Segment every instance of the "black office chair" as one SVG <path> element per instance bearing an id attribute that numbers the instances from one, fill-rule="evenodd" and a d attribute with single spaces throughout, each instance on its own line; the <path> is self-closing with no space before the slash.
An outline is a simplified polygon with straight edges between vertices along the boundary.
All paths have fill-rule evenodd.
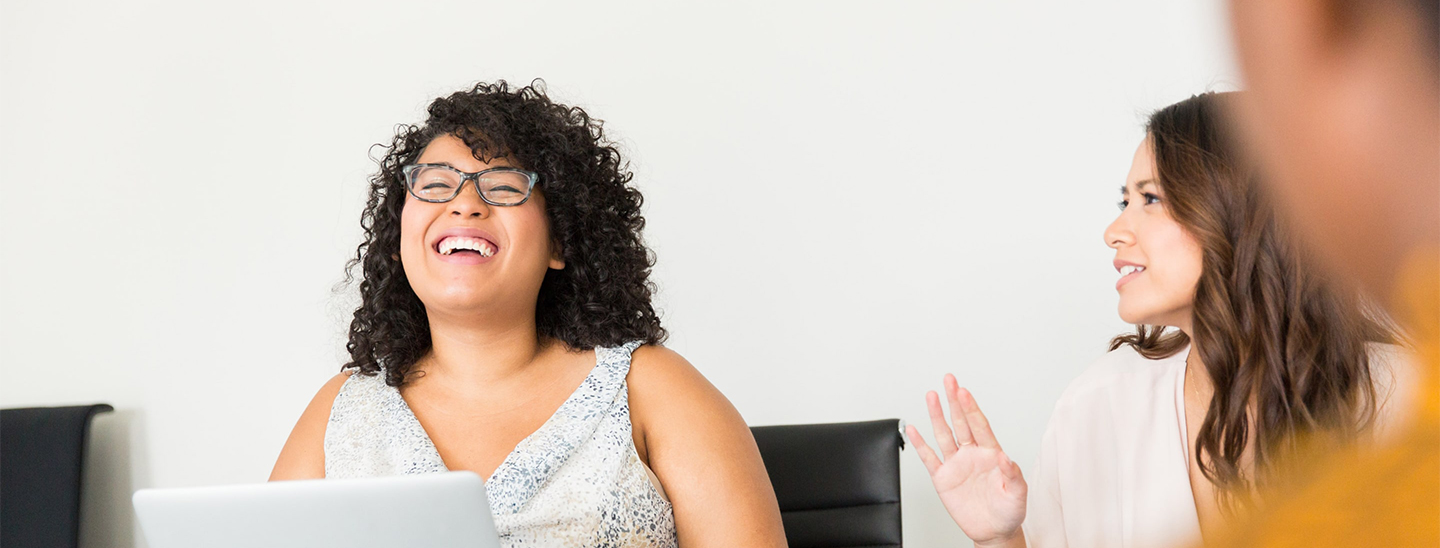
<path id="1" fill-rule="evenodd" d="M 90 420 L 96 413 L 114 411 L 110 405 L 97 404 L 87 406 L 69 407 L 0 409 L 0 541 L 4 548 L 78 548 L 81 478 Z"/>
<path id="2" fill-rule="evenodd" d="M 897 418 L 869 422 L 751 427 L 778 500 L 787 539 L 791 548 L 898 548 L 902 545 L 899 452 L 904 446 Z"/>

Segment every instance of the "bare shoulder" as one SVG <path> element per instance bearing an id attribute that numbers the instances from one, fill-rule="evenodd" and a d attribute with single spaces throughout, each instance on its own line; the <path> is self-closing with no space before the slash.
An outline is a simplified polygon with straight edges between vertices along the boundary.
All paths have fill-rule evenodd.
<path id="1" fill-rule="evenodd" d="M 331 408 L 340 391 L 352 373 L 347 371 L 336 375 L 329 380 L 319 389 L 302 414 L 284 445 L 270 476 L 270 481 L 298 479 L 315 479 L 324 477 L 324 439 Z"/>
<path id="2" fill-rule="evenodd" d="M 648 454 L 648 463 L 672 502 L 680 545 L 689 547 L 754 546 L 784 546 L 784 535 L 776 499 L 750 430 L 736 408 L 689 362 L 671 349 L 646 345 L 634 351 L 628 377 L 631 417 L 637 440 L 637 449 Z"/>
<path id="3" fill-rule="evenodd" d="M 637 389 L 648 392 L 654 388 L 662 392 L 668 390 L 715 390 L 693 365 L 678 353 L 668 348 L 654 345 L 645 345 L 632 352 L 631 368 L 626 381 L 632 385 L 632 393 Z"/>
<path id="4" fill-rule="evenodd" d="M 642 435 L 669 424 L 679 425 L 688 422 L 693 425 L 695 420 L 710 421 L 723 418 L 744 423 L 730 403 L 691 363 L 675 351 L 661 346 L 645 345 L 632 352 L 631 366 L 627 379 L 633 424 Z"/>
<path id="5" fill-rule="evenodd" d="M 708 423 L 718 422 L 732 425 L 744 425 L 744 421 L 726 397 L 701 374 L 699 370 L 677 352 L 661 346 L 647 345 L 639 348 L 632 354 L 632 363 L 627 379 L 633 421 L 637 427 L 646 430 L 667 425 L 682 429 L 695 426 L 697 421 Z"/>

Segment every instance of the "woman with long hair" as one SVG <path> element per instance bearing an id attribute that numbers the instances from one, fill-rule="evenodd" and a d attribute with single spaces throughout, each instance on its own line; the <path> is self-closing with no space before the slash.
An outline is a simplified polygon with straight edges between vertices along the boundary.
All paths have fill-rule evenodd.
<path id="1" fill-rule="evenodd" d="M 370 196 L 361 220 L 365 238 L 350 266 L 360 266 L 360 303 L 349 329 L 349 362 L 322 388 L 300 418 L 275 465 L 271 479 L 346 478 L 470 470 L 485 479 L 495 523 L 506 545 L 651 547 L 784 546 L 776 499 L 748 427 L 730 403 L 678 354 L 659 346 L 667 336 L 651 303 L 653 255 L 642 241 L 641 195 L 618 151 L 584 110 L 552 102 L 537 84 L 516 89 L 501 81 L 434 100 L 423 125 L 401 126 L 370 182 Z M 379 519 L 384 509 L 365 509 L 366 519 Z"/>
<path id="2" fill-rule="evenodd" d="M 1138 330 L 1112 339 L 1110 352 L 1069 385 L 1055 406 L 1030 482 L 1004 453 L 972 395 L 947 374 L 944 382 L 952 418 L 947 426 L 936 392 L 926 396 L 940 454 L 936 455 L 912 425 L 908 431 L 948 512 L 978 546 L 1167 546 L 1199 541 L 1233 515 L 1258 503 L 1252 494 L 1271 483 L 1300 444 L 1316 437 L 1357 443 L 1374 435 L 1391 408 L 1391 367 L 1397 358 L 1389 332 L 1366 314 L 1354 291 L 1323 274 L 1277 216 L 1225 119 L 1236 93 L 1206 93 L 1153 113 L 1122 192 L 1121 213 L 1103 234 L 1114 253 L 1120 316 Z"/>

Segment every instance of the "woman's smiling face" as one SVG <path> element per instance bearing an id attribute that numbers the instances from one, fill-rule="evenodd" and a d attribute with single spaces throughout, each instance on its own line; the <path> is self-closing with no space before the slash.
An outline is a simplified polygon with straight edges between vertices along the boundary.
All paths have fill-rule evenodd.
<path id="1" fill-rule="evenodd" d="M 525 203 L 517 206 L 493 206 L 483 201 L 472 181 L 467 181 L 453 200 L 443 203 L 424 202 L 408 194 L 401 216 L 400 258 L 411 287 L 432 316 L 438 312 L 454 315 L 464 315 L 508 309 L 521 314 L 526 309 L 533 311 L 546 271 L 565 267 L 550 237 L 542 193 L 537 188 Z M 462 140 L 452 135 L 441 135 L 428 144 L 415 163 L 444 164 L 461 171 L 473 173 L 496 167 L 513 167 L 504 157 L 482 163 Z"/>
<path id="2" fill-rule="evenodd" d="M 1122 193 L 1121 214 L 1104 230 L 1106 244 L 1116 251 L 1114 266 L 1121 275 L 1116 287 L 1120 297 L 1119 314 L 1126 323 L 1172 326 L 1189 331 L 1195 292 L 1203 266 L 1201 248 L 1194 238 L 1173 218 L 1167 208 L 1163 191 L 1160 187 L 1151 141 L 1147 138 L 1138 147 Z"/>

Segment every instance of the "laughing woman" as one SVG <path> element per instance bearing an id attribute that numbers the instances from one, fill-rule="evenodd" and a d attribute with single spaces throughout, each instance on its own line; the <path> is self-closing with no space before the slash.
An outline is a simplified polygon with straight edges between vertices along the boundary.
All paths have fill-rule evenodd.
<path id="1" fill-rule="evenodd" d="M 651 253 L 642 242 L 641 196 L 616 149 L 604 138 L 600 123 L 580 109 L 554 103 L 536 86 L 513 89 L 502 80 L 433 101 L 421 126 L 402 126 L 373 178 L 362 224 L 366 236 L 357 253 L 362 301 L 349 328 L 349 363 L 319 391 L 297 423 L 274 468 L 271 479 L 348 478 L 469 470 L 484 478 L 497 527 L 507 545 L 651 547 L 784 546 L 776 500 L 747 425 L 728 401 L 679 355 L 658 345 L 666 336 L 651 303 Z"/>
<path id="2" fill-rule="evenodd" d="M 1120 318 L 1141 327 L 1110 342 L 1111 352 L 1070 384 L 1056 405 L 1029 483 L 1001 448 L 974 398 L 949 375 L 944 381 L 952 417 L 947 425 L 936 393 L 926 399 L 940 454 L 928 447 L 913 426 L 908 431 L 948 512 L 977 546 L 1053 547 L 1180 546 L 1199 542 L 1237 514 L 1259 503 L 1253 494 L 1276 479 L 1301 441 L 1316 436 L 1362 443 L 1391 426 L 1404 383 L 1394 381 L 1398 356 L 1387 332 L 1368 318 L 1351 292 L 1320 274 L 1280 222 L 1229 132 L 1224 116 L 1235 94 L 1203 94 L 1158 111 L 1151 118 L 1123 189 L 1119 216 L 1104 232 L 1105 243 L 1115 251 Z"/>

